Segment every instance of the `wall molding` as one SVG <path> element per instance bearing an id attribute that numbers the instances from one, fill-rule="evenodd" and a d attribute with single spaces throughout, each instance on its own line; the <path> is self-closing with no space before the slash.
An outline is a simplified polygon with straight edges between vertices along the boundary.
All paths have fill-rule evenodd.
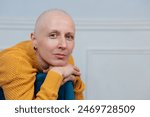
<path id="1" fill-rule="evenodd" d="M 34 24 L 34 20 L 30 19 L 25 19 L 21 18 L 23 19 L 17 18 L 11 18 L 13 19 L 9 18 L 11 19 L 5 18 L 0 18 L 0 30 L 33 30 Z"/>
<path id="2" fill-rule="evenodd" d="M 89 67 L 88 69 L 89 64 L 88 63 L 90 62 L 89 58 L 94 55 L 109 55 L 107 54 L 112 55 L 129 55 L 127 56 L 132 55 L 150 55 L 150 48 L 148 49 L 139 49 L 141 48 L 132 49 L 128 48 L 130 49 L 126 48 L 122 49 L 117 48 L 119 49 L 112 49 L 114 48 L 108 49 L 104 49 L 96 48 L 94 49 L 90 48 L 92 49 L 87 49 L 86 52 L 86 73 L 85 73 L 87 76 L 85 78 L 85 82 L 88 77 L 88 76 L 87 73 L 88 75 L 88 71 Z"/>
<path id="3" fill-rule="evenodd" d="M 150 30 L 150 20 L 118 20 L 111 20 L 93 19 L 75 19 L 76 24 L 77 28 L 77 30 Z M 33 30 L 34 25 L 35 21 L 34 19 L 24 18 L 2 18 L 1 16 L 0 21 L 0 30 Z"/>
<path id="4" fill-rule="evenodd" d="M 87 55 L 88 58 L 89 54 L 91 55 L 92 54 L 118 54 L 123 55 L 121 54 L 126 55 L 132 55 L 130 54 L 134 55 L 132 54 L 137 55 L 142 55 L 140 54 L 145 55 L 150 55 L 150 48 L 148 49 L 142 49 L 138 48 L 134 49 L 127 48 L 125 49 L 87 49 L 87 53 L 86 51 Z"/>
<path id="5" fill-rule="evenodd" d="M 86 63 L 85 70 L 86 68 L 85 73 L 85 80 L 84 78 L 85 84 L 88 84 L 89 74 L 90 68 L 89 64 L 90 60 L 90 56 L 91 57 L 95 55 L 109 55 L 107 54 L 112 55 L 128 55 L 126 56 L 135 55 L 140 55 L 144 56 L 146 55 L 150 56 L 150 47 L 149 49 L 135 48 L 136 49 L 128 48 L 121 48 L 123 49 L 119 48 L 115 48 L 117 49 L 111 48 L 90 48 L 86 49 Z M 88 88 L 85 92 L 85 97 L 87 100 L 88 92 Z"/>

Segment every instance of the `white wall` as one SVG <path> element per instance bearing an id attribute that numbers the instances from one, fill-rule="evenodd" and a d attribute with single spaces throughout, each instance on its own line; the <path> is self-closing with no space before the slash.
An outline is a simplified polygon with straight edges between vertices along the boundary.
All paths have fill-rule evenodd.
<path id="1" fill-rule="evenodd" d="M 149 19 L 150 17 L 149 11 L 150 5 L 150 1 L 148 0 L 72 0 L 74 1 L 66 0 L 41 0 L 0 0 L 0 13 L 1 17 L 26 17 L 24 18 L 31 17 L 36 17 L 44 10 L 50 8 L 61 8 L 68 11 L 74 18 L 94 18 L 115 19 L 136 19 L 134 18 L 143 19 Z"/>
<path id="2" fill-rule="evenodd" d="M 77 0 L 73 1 L 67 0 L 43 0 L 45 1 L 37 0 L 0 0 L 0 49 L 8 47 L 20 41 L 25 40 L 30 38 L 30 33 L 33 29 L 35 20 L 40 13 L 49 8 L 60 8 L 65 10 L 71 14 L 75 20 L 77 27 L 76 42 L 76 46 L 73 54 L 75 58 L 76 63 L 80 68 L 82 72 L 82 77 L 86 85 L 86 91 L 85 93 L 86 99 L 150 99 L 150 55 L 150 1 L 148 0 Z"/>

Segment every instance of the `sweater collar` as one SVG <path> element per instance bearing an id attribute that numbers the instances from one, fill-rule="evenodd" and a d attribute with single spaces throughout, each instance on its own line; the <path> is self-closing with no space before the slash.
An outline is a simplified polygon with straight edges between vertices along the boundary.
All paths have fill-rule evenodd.
<path id="1" fill-rule="evenodd" d="M 42 69 L 37 58 L 36 53 L 33 47 L 32 42 L 33 41 L 29 41 L 29 49 L 28 47 L 29 56 L 30 56 L 33 67 L 37 69 L 38 71 L 42 71 Z"/>

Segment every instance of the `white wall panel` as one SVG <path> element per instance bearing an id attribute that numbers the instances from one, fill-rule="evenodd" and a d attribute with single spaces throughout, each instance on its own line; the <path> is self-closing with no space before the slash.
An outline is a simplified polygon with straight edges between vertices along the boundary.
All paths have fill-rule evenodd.
<path id="1" fill-rule="evenodd" d="M 88 50 L 87 53 L 87 62 L 86 83 L 88 86 L 86 95 L 88 99 L 150 99 L 150 95 L 149 91 L 150 85 L 150 50 L 112 50 L 114 49 L 108 50 L 102 50 L 96 49 L 98 50 Z"/>

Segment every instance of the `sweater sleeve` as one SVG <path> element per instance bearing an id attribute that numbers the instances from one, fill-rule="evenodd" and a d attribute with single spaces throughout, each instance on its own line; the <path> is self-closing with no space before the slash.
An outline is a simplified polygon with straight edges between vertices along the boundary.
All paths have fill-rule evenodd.
<path id="1" fill-rule="evenodd" d="M 5 99 L 23 100 L 37 100 L 35 99 L 42 100 L 48 100 L 57 99 L 58 95 L 58 91 L 63 78 L 62 77 L 62 76 L 57 73 L 56 73 L 53 71 L 49 71 L 45 80 L 36 96 L 34 96 L 34 86 L 36 71 L 37 73 L 36 69 L 32 68 L 31 64 L 25 59 L 14 56 L 5 56 L 0 58 L 0 87 L 2 87 L 4 92 L 5 98 Z"/>
<path id="2" fill-rule="evenodd" d="M 74 87 L 75 99 L 78 100 L 83 100 L 84 98 L 83 92 L 85 88 L 85 85 L 81 79 L 81 78 L 77 76 L 75 81 L 73 83 Z M 74 65 L 74 60 L 72 56 L 70 56 L 69 61 L 70 64 Z"/>
<path id="3" fill-rule="evenodd" d="M 39 92 L 37 93 L 36 98 L 36 99 L 41 100 L 39 99 L 46 100 L 56 100 L 58 96 L 58 92 L 62 81 L 63 79 L 63 77 L 59 74 L 58 73 L 53 71 L 49 71 L 44 82 L 41 87 Z"/>

